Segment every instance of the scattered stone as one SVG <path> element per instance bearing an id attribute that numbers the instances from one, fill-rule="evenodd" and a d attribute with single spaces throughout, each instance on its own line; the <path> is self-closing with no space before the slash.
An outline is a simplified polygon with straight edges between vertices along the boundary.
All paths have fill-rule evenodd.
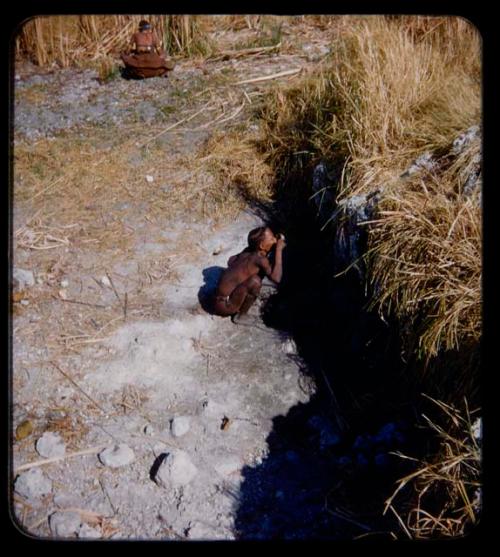
<path id="1" fill-rule="evenodd" d="M 19 290 L 23 290 L 27 287 L 31 287 L 35 285 L 35 278 L 33 272 L 31 271 L 18 268 L 14 268 L 13 273 L 13 279 Z"/>
<path id="2" fill-rule="evenodd" d="M 422 170 L 433 171 L 431 170 L 435 169 L 437 164 L 430 152 L 425 152 L 416 159 L 410 166 L 401 176 L 403 178 L 409 177 Z"/>
<path id="3" fill-rule="evenodd" d="M 36 450 L 42 457 L 49 458 L 59 457 L 64 456 L 66 451 L 64 442 L 60 436 L 56 433 L 49 431 L 44 433 L 41 438 L 38 439 L 36 443 Z"/>
<path id="4" fill-rule="evenodd" d="M 479 441 L 482 439 L 482 421 L 481 417 L 478 417 L 474 422 L 472 426 L 472 433 L 474 438 Z"/>
<path id="5" fill-rule="evenodd" d="M 297 353 L 297 348 L 295 342 L 291 339 L 287 339 L 282 343 L 282 347 L 281 348 L 283 352 L 289 354 L 293 354 Z"/>
<path id="6" fill-rule="evenodd" d="M 149 424 L 145 426 L 143 431 L 146 435 L 150 436 L 154 435 L 155 431 L 153 426 L 150 424 Z"/>
<path id="7" fill-rule="evenodd" d="M 67 288 L 69 285 L 69 281 L 67 279 L 63 279 L 60 283 L 60 286 L 63 288 Z"/>
<path id="8" fill-rule="evenodd" d="M 16 440 L 21 440 L 29 436 L 33 431 L 33 426 L 31 421 L 29 420 L 24 420 L 17 426 L 16 431 Z"/>
<path id="9" fill-rule="evenodd" d="M 129 464 L 133 462 L 135 458 L 135 454 L 131 448 L 124 444 L 120 444 L 105 449 L 98 455 L 101 462 L 106 466 L 114 468 L 124 466 Z"/>
<path id="10" fill-rule="evenodd" d="M 154 177 L 150 175 L 146 175 L 146 180 L 148 183 L 152 183 L 154 181 Z"/>
<path id="11" fill-rule="evenodd" d="M 171 432 L 174 437 L 179 437 L 187 433 L 190 429 L 190 417 L 186 416 L 180 416 L 171 420 Z"/>
<path id="12" fill-rule="evenodd" d="M 35 501 L 46 495 L 50 494 L 52 490 L 52 481 L 44 475 L 42 471 L 38 468 L 33 468 L 18 476 L 15 482 L 15 492 L 29 501 Z"/>
<path id="13" fill-rule="evenodd" d="M 212 255 L 217 255 L 221 253 L 223 249 L 223 247 L 219 245 L 213 250 Z"/>
<path id="14" fill-rule="evenodd" d="M 78 538 L 91 539 L 97 539 L 102 537 L 102 535 L 100 531 L 94 528 L 85 523 L 83 524 L 82 524 L 79 531 L 78 532 Z"/>
<path id="15" fill-rule="evenodd" d="M 154 478 L 155 482 L 162 487 L 167 488 L 171 487 L 176 488 L 186 485 L 191 482 L 196 475 L 198 471 L 196 467 L 192 462 L 188 454 L 181 450 L 175 450 L 167 454 L 167 455 L 159 467 Z"/>
<path id="16" fill-rule="evenodd" d="M 25 299 L 23 299 L 20 301 L 21 305 L 26 306 L 30 304 L 29 300 Z"/>
<path id="17" fill-rule="evenodd" d="M 52 534 L 57 537 L 63 538 L 74 537 L 79 533 L 82 523 L 79 513 L 71 511 L 65 512 L 57 511 L 51 515 L 49 519 L 49 524 Z"/>
<path id="18" fill-rule="evenodd" d="M 221 462 L 217 463 L 214 467 L 220 475 L 225 476 L 232 474 L 240 470 L 242 463 L 240 459 L 236 456 L 228 456 Z"/>
<path id="19" fill-rule="evenodd" d="M 106 276 L 102 276 L 100 280 L 101 284 L 107 287 L 111 287 L 111 283 L 108 277 Z"/>
<path id="20" fill-rule="evenodd" d="M 63 289 L 62 289 L 58 291 L 58 294 L 61 299 L 67 299 L 67 291 Z"/>

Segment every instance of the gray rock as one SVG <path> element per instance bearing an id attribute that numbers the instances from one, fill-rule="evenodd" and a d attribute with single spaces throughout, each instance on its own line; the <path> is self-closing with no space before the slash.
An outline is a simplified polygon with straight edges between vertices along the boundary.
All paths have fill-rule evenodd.
<path id="1" fill-rule="evenodd" d="M 45 476 L 39 468 L 33 468 L 19 475 L 15 482 L 15 492 L 30 501 L 35 501 L 42 497 L 51 493 L 52 489 L 52 481 Z"/>
<path id="2" fill-rule="evenodd" d="M 422 170 L 432 171 L 436 166 L 436 162 L 433 158 L 431 153 L 425 152 L 416 159 L 410 166 L 400 177 L 408 177 Z"/>
<path id="3" fill-rule="evenodd" d="M 230 455 L 226 457 L 220 462 L 213 466 L 220 475 L 225 476 L 232 474 L 240 470 L 242 463 L 239 457 L 234 455 Z"/>
<path id="4" fill-rule="evenodd" d="M 293 354 L 297 353 L 297 348 L 295 342 L 291 339 L 286 339 L 282 344 L 282 351 L 288 354 Z"/>
<path id="5" fill-rule="evenodd" d="M 174 418 L 171 422 L 171 432 L 174 437 L 179 437 L 187 433 L 190 429 L 190 425 L 191 419 L 187 416 L 181 416 Z"/>
<path id="6" fill-rule="evenodd" d="M 162 487 L 167 488 L 177 488 L 186 485 L 191 482 L 198 472 L 197 468 L 192 462 L 188 454 L 181 450 L 174 450 L 166 456 L 158 469 L 154 478 L 155 482 Z"/>
<path id="7" fill-rule="evenodd" d="M 217 537 L 216 533 L 213 527 L 197 522 L 189 526 L 187 531 L 187 535 L 188 539 L 197 540 L 207 540 L 216 539 Z"/>
<path id="8" fill-rule="evenodd" d="M 467 146 L 473 141 L 479 137 L 480 133 L 480 129 L 478 125 L 474 125 L 461 134 L 454 140 L 452 145 L 451 154 L 456 155 L 462 153 Z"/>
<path id="9" fill-rule="evenodd" d="M 46 458 L 51 458 L 64 456 L 66 451 L 64 442 L 61 437 L 57 433 L 50 432 L 46 432 L 37 440 L 35 448 L 40 455 Z"/>
<path id="10" fill-rule="evenodd" d="M 120 444 L 104 449 L 99 455 L 99 460 L 106 466 L 115 468 L 130 464 L 135 459 L 135 455 L 132 449 L 124 444 Z"/>
<path id="11" fill-rule="evenodd" d="M 481 441 L 482 437 L 482 421 L 481 417 L 478 417 L 474 422 L 472 425 L 472 432 L 473 436 L 477 441 Z"/>
<path id="12" fill-rule="evenodd" d="M 144 433 L 149 436 L 150 436 L 154 435 L 155 431 L 153 426 L 150 424 L 149 424 L 144 427 Z"/>
<path id="13" fill-rule="evenodd" d="M 31 287 L 35 285 L 35 278 L 33 272 L 31 271 L 18 268 L 13 268 L 13 279 L 19 290 L 23 290 L 28 287 Z"/>
<path id="14" fill-rule="evenodd" d="M 49 521 L 50 530 L 55 537 L 64 538 L 76 537 L 80 530 L 82 523 L 79 513 L 71 511 L 65 512 L 61 512 L 57 511 L 50 516 Z"/>
<path id="15" fill-rule="evenodd" d="M 102 535 L 100 531 L 94 528 L 85 523 L 83 524 L 82 524 L 78 532 L 78 538 L 87 539 L 97 539 L 102 537 Z"/>

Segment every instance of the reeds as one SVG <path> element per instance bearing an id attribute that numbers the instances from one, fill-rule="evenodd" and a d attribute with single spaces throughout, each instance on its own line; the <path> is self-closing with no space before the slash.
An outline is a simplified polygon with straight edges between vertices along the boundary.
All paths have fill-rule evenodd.
<path id="1" fill-rule="evenodd" d="M 426 424 L 437 438 L 438 444 L 433 456 L 423 460 L 396 453 L 400 457 L 415 462 L 417 470 L 398 481 L 396 489 L 386 502 L 385 511 L 391 510 L 397 517 L 406 535 L 411 538 L 420 539 L 447 538 L 461 536 L 468 533 L 471 527 L 477 523 L 481 510 L 481 451 L 480 418 L 474 418 L 478 411 L 471 412 L 465 399 L 462 410 L 428 397 L 427 398 L 439 408 L 440 413 L 434 420 L 423 414 Z M 395 499 L 399 500 L 396 510 Z M 406 516 L 405 522 L 400 515 Z"/>
<path id="2" fill-rule="evenodd" d="M 450 156 L 451 142 L 465 129 L 480 122 L 481 43 L 479 34 L 467 21 L 454 17 L 365 17 L 346 17 L 322 67 L 288 89 L 276 88 L 261 113 L 264 123 L 264 149 L 283 187 L 304 187 L 310 180 L 311 170 L 322 159 L 342 175 L 334 193 L 338 201 L 354 194 L 367 193 L 381 187 L 384 191 L 377 222 L 366 226 L 370 230 L 368 280 L 372 284 L 373 304 L 398 317 L 407 346 L 415 347 L 428 360 L 442 350 L 455 350 L 462 344 L 477 346 L 481 331 L 481 211 L 476 198 L 462 196 L 468 178 L 481 155 L 479 138 L 458 156 Z M 426 152 L 433 153 L 440 161 L 433 174 L 420 174 L 417 179 L 401 180 L 400 176 L 418 156 Z"/>
<path id="3" fill-rule="evenodd" d="M 202 16 L 182 15 L 115 15 L 109 16 L 82 15 L 78 16 L 37 16 L 26 22 L 19 30 L 15 42 L 15 53 L 18 60 L 27 59 L 38 66 L 50 66 L 55 64 L 60 67 L 79 66 L 95 63 L 103 58 L 112 56 L 117 57 L 120 52 L 127 49 L 132 33 L 136 31 L 140 20 L 146 18 L 151 22 L 164 48 L 168 53 L 182 56 L 209 53 L 213 47 L 206 34 Z"/>

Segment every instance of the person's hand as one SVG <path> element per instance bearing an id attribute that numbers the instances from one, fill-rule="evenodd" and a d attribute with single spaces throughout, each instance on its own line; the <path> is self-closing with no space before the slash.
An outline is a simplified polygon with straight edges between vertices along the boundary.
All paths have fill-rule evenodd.
<path id="1" fill-rule="evenodd" d="M 278 249 L 278 247 L 282 249 L 283 248 L 286 246 L 286 243 L 284 234 L 279 233 L 275 236 L 277 237 L 277 242 L 276 246 Z"/>

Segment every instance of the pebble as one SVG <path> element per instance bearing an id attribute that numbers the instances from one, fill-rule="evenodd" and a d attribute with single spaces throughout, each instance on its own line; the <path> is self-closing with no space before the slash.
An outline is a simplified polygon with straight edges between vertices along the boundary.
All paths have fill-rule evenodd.
<path id="1" fill-rule="evenodd" d="M 100 461 L 106 466 L 115 468 L 127 465 L 133 462 L 135 458 L 135 455 L 132 449 L 125 444 L 120 444 L 104 449 L 98 456 Z"/>
<path id="2" fill-rule="evenodd" d="M 29 305 L 30 301 L 29 303 L 29 300 L 24 299 L 20 301 L 21 305 L 25 306 Z"/>
<path id="3" fill-rule="evenodd" d="M 33 468 L 19 475 L 15 482 L 15 492 L 29 501 L 37 500 L 42 497 L 51 493 L 52 491 L 52 481 L 44 475 L 42 471 L 38 468 Z"/>
<path id="4" fill-rule="evenodd" d="M 146 180 L 148 183 L 152 183 L 154 181 L 154 177 L 150 175 L 146 175 Z"/>
<path id="5" fill-rule="evenodd" d="M 157 470 L 154 480 L 159 486 L 166 488 L 176 488 L 186 485 L 192 481 L 198 472 L 197 468 L 192 462 L 188 454 L 181 450 L 172 450 L 165 458 Z"/>
<path id="6" fill-rule="evenodd" d="M 281 348 L 283 352 L 289 354 L 293 354 L 297 353 L 297 350 L 295 342 L 291 339 L 286 339 L 282 344 Z"/>
<path id="7" fill-rule="evenodd" d="M 225 458 L 222 462 L 217 463 L 214 467 L 219 474 L 223 476 L 227 476 L 240 470 L 242 464 L 240 459 L 235 456 L 230 456 Z"/>
<path id="8" fill-rule="evenodd" d="M 33 272 L 28 270 L 17 268 L 13 268 L 13 278 L 17 283 L 19 290 L 23 290 L 27 287 L 35 286 L 35 278 Z"/>
<path id="9" fill-rule="evenodd" d="M 186 416 L 180 416 L 171 420 L 171 432 L 174 437 L 179 437 L 187 433 L 190 429 L 190 417 Z"/>
<path id="10" fill-rule="evenodd" d="M 69 281 L 65 279 L 64 279 L 60 282 L 60 286 L 63 288 L 67 288 L 69 285 Z"/>
<path id="11" fill-rule="evenodd" d="M 154 435 L 155 431 L 153 426 L 149 424 L 145 426 L 143 431 L 144 431 L 145 434 L 150 436 Z"/>
<path id="12" fill-rule="evenodd" d="M 108 277 L 106 276 L 102 276 L 100 280 L 101 284 L 108 287 L 111 287 L 111 283 Z"/>
<path id="13" fill-rule="evenodd" d="M 66 451 L 64 442 L 61 437 L 57 433 L 49 432 L 44 433 L 37 441 L 35 447 L 37 451 L 42 457 L 49 458 L 59 457 L 64 456 Z"/>
<path id="14" fill-rule="evenodd" d="M 74 537 L 79 533 L 82 522 L 79 513 L 71 511 L 63 512 L 57 511 L 51 515 L 49 519 L 49 524 L 52 534 L 57 537 L 63 538 Z"/>

